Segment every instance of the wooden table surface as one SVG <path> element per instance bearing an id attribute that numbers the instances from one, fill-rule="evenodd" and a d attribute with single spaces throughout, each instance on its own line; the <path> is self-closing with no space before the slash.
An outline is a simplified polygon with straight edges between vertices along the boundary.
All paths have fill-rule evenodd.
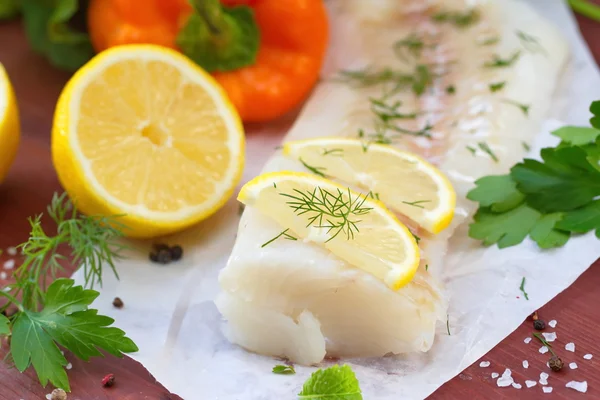
<path id="1" fill-rule="evenodd" d="M 430 399 L 575 399 L 579 398 L 600 399 L 600 264 L 599 260 L 570 287 L 541 309 L 539 314 L 546 320 L 556 319 L 558 324 L 555 330 L 558 335 L 555 347 L 566 363 L 577 361 L 579 368 L 571 371 L 566 365 L 560 373 L 554 373 L 545 366 L 548 356 L 538 353 L 539 343 L 524 344 L 523 340 L 531 334 L 531 321 L 524 321 L 519 328 L 481 359 L 492 362 L 489 368 L 481 368 L 478 361 L 433 394 Z M 29 50 L 19 22 L 0 23 L 0 60 L 5 66 L 13 82 L 20 107 L 22 128 L 22 140 L 16 161 L 7 179 L 0 187 L 0 250 L 21 243 L 29 236 L 27 217 L 44 211 L 54 192 L 61 190 L 52 166 L 49 146 L 52 114 L 58 95 L 69 75 L 53 69 L 40 57 Z M 171 394 L 138 363 L 127 357 L 120 359 L 110 356 L 85 363 L 67 354 L 67 358 L 74 365 L 68 374 L 72 385 L 70 400 L 120 399 L 181 399 L 177 395 Z M 23 374 L 0 361 L 0 400 L 42 399 L 51 391 L 50 387 L 42 388 L 31 370 Z M 549 384 L 555 390 L 550 394 L 543 394 L 539 384 L 533 389 L 498 388 L 491 376 L 492 372 L 502 373 L 505 368 L 510 368 L 516 381 L 522 383 L 527 379 L 537 381 L 542 370 L 550 373 Z M 600 64 L 600 24 L 578 17 L 581 29 L 597 60 Z M 565 388 L 565 383 L 572 380 L 589 382 L 587 395 Z M 102 388 L 100 381 L 107 372 L 116 374 L 116 385 L 111 388 Z M 577 344 L 575 353 L 564 351 L 564 345 L 569 342 Z M 588 352 L 594 355 L 593 360 L 585 360 L 581 357 Z M 523 369 L 522 360 L 529 360 L 529 369 Z M 6 254 L 0 258 L 0 264 L 7 259 Z"/>

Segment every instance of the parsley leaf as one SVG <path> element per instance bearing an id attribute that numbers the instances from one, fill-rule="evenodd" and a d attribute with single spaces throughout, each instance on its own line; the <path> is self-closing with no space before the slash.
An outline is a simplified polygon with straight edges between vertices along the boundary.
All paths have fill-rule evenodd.
<path id="1" fill-rule="evenodd" d="M 253 10 L 247 6 L 227 7 L 221 6 L 218 0 L 192 0 L 191 2 L 196 12 L 192 13 L 187 22 L 178 35 L 176 41 L 182 52 L 209 72 L 216 71 L 226 71 L 235 69 L 255 63 L 259 45 L 260 34 L 254 16 Z"/>
<path id="2" fill-rule="evenodd" d="M 568 126 L 564 126 L 552 132 L 551 131 L 552 135 L 556 136 L 562 139 L 563 143 L 574 145 L 583 145 L 592 143 L 596 141 L 596 139 L 600 137 L 600 130 L 593 128 L 588 127 Z"/>
<path id="3" fill-rule="evenodd" d="M 545 148 L 541 152 L 544 163 L 530 159 L 526 159 L 511 169 L 511 176 L 517 183 L 517 189 L 526 195 L 526 202 L 534 208 L 542 212 L 568 211 L 585 205 L 591 201 L 600 194 L 600 171 L 589 163 L 587 159 L 587 154 L 581 147 L 563 147 L 561 148 Z"/>
<path id="4" fill-rule="evenodd" d="M 341 366 L 335 365 L 324 370 L 320 369 L 314 372 L 308 380 L 304 383 L 302 391 L 298 395 L 300 399 L 354 400 L 362 400 L 362 396 L 358 381 L 350 366 L 346 365 Z"/>
<path id="5" fill-rule="evenodd" d="M 6 335 L 10 334 L 10 320 L 5 316 L 1 314 L 0 315 L 0 335 Z"/>
<path id="6" fill-rule="evenodd" d="M 497 243 L 499 248 L 503 248 L 513 246 L 522 242 L 536 224 L 540 218 L 540 213 L 525 204 L 521 204 L 520 206 L 504 213 L 493 213 L 489 208 L 480 208 L 474 216 L 474 221 L 469 228 L 469 236 L 475 239 L 482 240 L 484 245 L 488 246 Z"/>
<path id="7" fill-rule="evenodd" d="M 273 367 L 272 372 L 276 374 L 295 374 L 296 372 L 293 366 L 289 365 L 277 365 Z"/>
<path id="8" fill-rule="evenodd" d="M 467 194 L 467 199 L 479 202 L 481 207 L 490 207 L 492 212 L 502 212 L 510 210 L 522 203 L 525 198 L 525 196 L 517 190 L 516 185 L 510 175 L 488 176 L 479 179 L 475 182 L 476 187 Z"/>
<path id="9" fill-rule="evenodd" d="M 600 129 L 600 100 L 596 101 L 595 101 L 591 104 L 590 109 L 591 112 L 594 116 L 590 119 L 590 123 L 594 128 L 599 129 Z"/>
<path id="10" fill-rule="evenodd" d="M 120 357 L 125 353 L 139 351 L 131 339 L 127 338 L 122 330 L 109 326 L 115 321 L 108 317 L 97 314 L 97 310 L 87 308 L 100 293 L 93 290 L 84 289 L 80 286 L 74 286 L 74 281 L 70 279 L 57 279 L 48 288 L 45 300 L 45 307 L 39 312 L 28 310 L 21 310 L 14 319 L 12 328 L 11 355 L 18 370 L 22 372 L 32 364 L 42 385 L 46 386 L 49 380 L 54 386 L 70 391 L 70 387 L 64 367 L 68 364 L 57 345 L 60 345 L 74 353 L 77 357 L 87 361 L 91 356 L 102 356 L 99 348 L 113 355 Z"/>
<path id="11" fill-rule="evenodd" d="M 597 235 L 600 230 L 600 200 L 596 200 L 581 208 L 565 213 L 561 221 L 557 223 L 556 228 L 562 229 L 578 233 L 585 233 L 595 229 L 597 230 Z"/>
<path id="12" fill-rule="evenodd" d="M 562 213 L 553 213 L 551 214 L 543 215 L 536 223 L 530 232 L 530 236 L 538 245 L 541 249 L 546 249 L 563 246 L 570 238 L 570 233 L 568 232 L 562 231 L 555 229 L 555 225 L 562 217 Z"/>

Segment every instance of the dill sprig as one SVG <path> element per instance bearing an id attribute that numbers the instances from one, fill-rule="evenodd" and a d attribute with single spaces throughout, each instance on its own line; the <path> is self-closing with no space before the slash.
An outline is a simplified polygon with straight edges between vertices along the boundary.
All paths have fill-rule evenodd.
<path id="1" fill-rule="evenodd" d="M 407 113 L 400 112 L 399 108 L 402 106 L 402 102 L 398 101 L 391 103 L 386 102 L 385 96 L 381 98 L 369 98 L 370 104 L 370 109 L 373 114 L 382 122 L 387 124 L 397 120 L 412 119 L 416 119 L 419 114 L 415 112 Z"/>
<path id="2" fill-rule="evenodd" d="M 547 53 L 543 46 L 539 43 L 539 39 L 522 31 L 518 30 L 516 32 L 517 37 L 520 39 L 521 43 L 524 48 L 532 53 L 541 52 L 539 53 L 547 54 Z"/>
<path id="3" fill-rule="evenodd" d="M 362 221 L 356 218 L 371 211 L 371 208 L 363 206 L 368 195 L 353 195 L 348 187 L 347 193 L 337 188 L 337 193 L 333 193 L 327 190 L 317 186 L 313 191 L 302 191 L 294 188 L 293 193 L 279 193 L 290 200 L 285 203 L 291 207 L 298 216 L 305 215 L 308 219 L 307 227 L 325 228 L 330 236 L 326 242 L 328 242 L 336 237 L 341 233 L 345 235 L 348 240 L 353 239 L 355 235 L 359 230 L 357 224 Z"/>
<path id="4" fill-rule="evenodd" d="M 494 153 L 486 142 L 478 142 L 478 147 L 484 152 L 489 155 L 491 159 L 495 162 L 499 162 L 499 160 L 495 153 Z"/>
<path id="5" fill-rule="evenodd" d="M 521 143 L 524 150 L 528 152 L 532 149 L 531 148 L 529 144 L 523 141 Z"/>
<path id="6" fill-rule="evenodd" d="M 406 60 L 408 57 L 406 56 L 411 56 L 417 59 L 421 56 L 422 52 L 426 46 L 422 38 L 415 33 L 410 33 L 406 38 L 396 41 L 393 46 L 393 49 L 397 57 L 402 60 Z"/>
<path id="7" fill-rule="evenodd" d="M 533 336 L 539 340 L 542 344 L 542 345 L 546 346 L 551 353 L 555 356 L 557 356 L 556 355 L 552 348 L 552 345 L 549 343 L 547 341 L 541 334 L 537 333 L 532 333 Z"/>
<path id="8" fill-rule="evenodd" d="M 263 248 L 270 244 L 278 239 L 283 236 L 285 239 L 290 240 L 296 241 L 298 239 L 297 238 L 288 233 L 286 233 L 290 230 L 287 228 L 274 237 L 260 246 Z"/>
<path id="9" fill-rule="evenodd" d="M 118 279 L 118 274 L 114 264 L 120 257 L 120 252 L 126 247 L 118 241 L 123 235 L 124 226 L 118 222 L 118 216 L 107 217 L 97 216 L 85 216 L 79 213 L 65 194 L 59 195 L 55 193 L 46 212 L 56 224 L 56 234 L 52 236 L 47 234 L 42 227 L 42 214 L 30 219 L 31 231 L 28 241 L 18 246 L 24 256 L 24 261 L 14 272 L 15 283 L 8 285 L 8 290 L 16 298 L 21 295 L 21 305 L 27 309 L 36 310 L 43 306 L 49 279 L 54 280 L 60 272 L 64 271 L 63 263 L 70 261 L 59 251 L 64 247 L 70 248 L 71 263 L 84 269 L 85 287 L 93 288 L 95 284 L 102 285 L 103 267 L 109 267 Z M 2 310 L 9 306 L 5 305 Z"/>
<path id="10" fill-rule="evenodd" d="M 327 169 L 323 167 L 312 166 L 308 164 L 301 158 L 299 158 L 299 160 L 303 165 L 306 168 L 313 173 L 317 175 L 322 177 L 326 177 L 326 175 L 321 171 L 325 171 Z"/>
<path id="11" fill-rule="evenodd" d="M 338 156 L 343 156 L 344 152 L 344 150 L 339 148 L 335 148 L 331 149 L 323 148 L 323 152 L 322 154 L 323 156 L 327 155 Z"/>
<path id="12" fill-rule="evenodd" d="M 502 90 L 506 84 L 506 82 L 505 81 L 501 81 L 503 82 L 491 83 L 489 84 L 489 88 L 492 93 Z"/>
<path id="13" fill-rule="evenodd" d="M 489 37 L 477 43 L 478 45 L 482 46 L 486 46 L 493 45 L 499 43 L 500 39 L 498 36 L 491 36 L 493 37 Z"/>
<path id="14" fill-rule="evenodd" d="M 410 202 L 404 201 L 401 202 L 404 204 L 410 205 L 415 207 L 424 209 L 424 206 L 420 205 L 425 203 L 432 202 L 429 200 L 419 200 L 417 201 Z"/>
<path id="15" fill-rule="evenodd" d="M 527 278 L 523 277 L 520 286 L 520 290 L 523 294 L 526 300 L 530 300 L 529 299 L 527 292 L 525 290 L 526 279 Z"/>
<path id="16" fill-rule="evenodd" d="M 465 28 L 474 25 L 480 21 L 481 15 L 478 9 L 472 8 L 468 10 L 463 12 L 459 11 L 442 11 L 435 14 L 431 17 L 434 22 L 440 22 L 450 23 L 460 28 Z"/>
<path id="17" fill-rule="evenodd" d="M 530 115 L 529 114 L 530 105 L 524 104 L 513 100 L 507 99 L 503 99 L 502 102 L 504 103 L 518 107 L 523 113 L 526 116 Z"/>
<path id="18" fill-rule="evenodd" d="M 493 56 L 492 60 L 484 63 L 483 66 L 487 68 L 503 68 L 508 67 L 512 65 L 520 58 L 521 52 L 516 50 L 512 55 L 507 58 L 503 58 L 496 54 Z"/>
<path id="19" fill-rule="evenodd" d="M 367 68 L 356 70 L 341 70 L 335 80 L 340 82 L 357 85 L 359 87 L 368 87 L 377 85 L 392 84 L 393 88 L 390 93 L 396 93 L 407 88 L 411 88 L 416 95 L 420 95 L 424 93 L 428 87 L 430 87 L 436 75 L 432 73 L 430 67 L 424 64 L 417 64 L 412 73 L 408 73 L 387 67 L 380 69 Z"/>

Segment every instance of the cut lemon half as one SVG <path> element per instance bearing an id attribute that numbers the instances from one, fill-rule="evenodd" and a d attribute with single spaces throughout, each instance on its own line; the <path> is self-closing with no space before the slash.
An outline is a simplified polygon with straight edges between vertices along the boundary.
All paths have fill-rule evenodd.
<path id="1" fill-rule="evenodd" d="M 412 280 L 420 261 L 420 253 L 414 236 L 382 203 L 328 180 L 307 173 L 285 172 L 276 172 L 261 175 L 244 185 L 238 197 L 239 201 L 258 210 L 272 218 L 289 234 L 290 230 L 298 238 L 321 245 L 346 262 L 371 274 L 383 281 L 392 289 L 397 290 Z"/>
<path id="2" fill-rule="evenodd" d="M 241 176 L 244 157 L 244 134 L 240 118 L 224 92 L 211 76 L 178 52 L 154 45 L 127 45 L 112 48 L 96 56 L 76 73 L 63 90 L 56 109 L 52 137 L 52 151 L 54 164 L 61 182 L 80 210 L 87 214 L 124 214 L 122 221 L 127 227 L 126 235 L 134 237 L 151 237 L 178 231 L 206 218 L 220 208 L 231 195 Z"/>
<path id="3" fill-rule="evenodd" d="M 377 144 L 366 144 L 359 140 L 347 138 L 320 138 L 286 143 L 283 148 L 284 154 L 300 161 L 314 170 L 352 186 L 371 191 L 372 195 L 380 200 L 391 209 L 406 216 L 431 233 L 438 233 L 447 227 L 453 218 L 456 201 L 455 190 L 442 172 L 423 159 L 413 154 L 399 150 L 390 146 Z"/>
<path id="4" fill-rule="evenodd" d="M 14 160 L 18 147 L 20 139 L 20 128 L 18 110 L 16 99 L 13 89 L 6 71 L 0 62 L 0 183 L 4 180 L 8 171 Z"/>

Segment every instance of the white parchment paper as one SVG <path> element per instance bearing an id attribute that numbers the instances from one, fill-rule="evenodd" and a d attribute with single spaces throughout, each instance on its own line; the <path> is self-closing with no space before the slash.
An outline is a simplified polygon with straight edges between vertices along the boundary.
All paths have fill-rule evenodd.
<path id="1" fill-rule="evenodd" d="M 315 368 L 297 367 L 297 375 L 281 376 L 270 373 L 277 360 L 249 353 L 229 343 L 221 332 L 222 320 L 213 302 L 218 290 L 217 274 L 225 264 L 234 242 L 239 218 L 237 204 L 233 199 L 215 216 L 191 230 L 166 239 L 171 244 L 180 243 L 186 251 L 183 260 L 168 266 L 158 266 L 147 261 L 150 243 L 136 241 L 129 258 L 118 265 L 120 280 L 107 275 L 100 296 L 93 305 L 102 313 L 111 316 L 139 346 L 140 352 L 131 356 L 139 361 L 167 388 L 185 399 L 220 400 L 294 399 L 304 381 Z M 484 248 L 468 239 L 465 225 L 454 235 L 446 271 L 452 271 L 444 278 L 451 298 L 449 314 L 450 337 L 442 326 L 430 353 L 378 359 L 349 361 L 359 378 L 365 399 L 423 399 L 474 362 L 517 328 L 526 317 L 566 288 L 600 256 L 600 246 L 593 234 L 571 239 L 563 249 L 542 252 L 530 240 L 510 249 Z M 571 46 L 571 60 L 550 114 L 532 149 L 532 154 L 538 154 L 538 149 L 558 142 L 547 132 L 564 124 L 588 124 L 588 104 L 600 97 L 600 75 L 580 35 L 573 17 L 561 0 L 528 0 L 540 13 L 561 27 Z M 252 129 L 248 137 L 247 167 L 244 176 L 244 182 L 257 174 L 285 133 L 286 125 Z M 526 277 L 529 302 L 523 299 L 519 290 L 522 277 Z M 119 311 L 110 304 L 116 295 L 123 299 L 125 307 Z M 82 274 L 76 272 L 75 279 L 83 283 Z"/>

